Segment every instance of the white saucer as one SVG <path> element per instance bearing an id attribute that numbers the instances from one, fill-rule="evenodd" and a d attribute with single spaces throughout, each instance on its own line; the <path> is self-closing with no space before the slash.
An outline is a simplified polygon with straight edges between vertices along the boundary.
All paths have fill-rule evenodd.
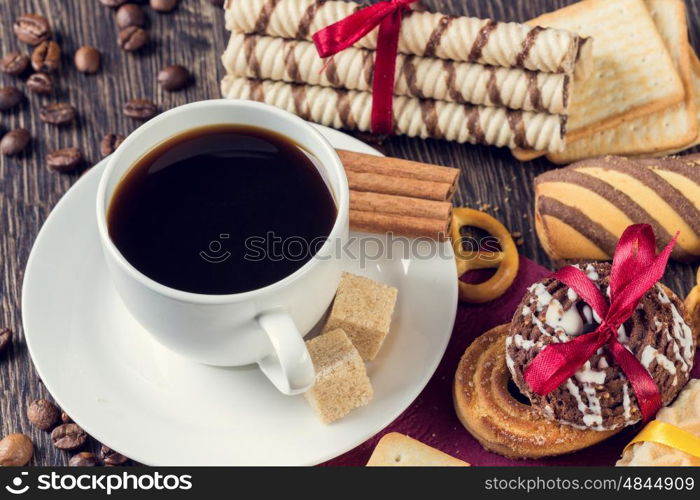
<path id="1" fill-rule="evenodd" d="M 457 289 L 452 251 L 448 243 L 428 244 L 442 251 L 442 256 L 403 259 L 401 254 L 369 262 L 363 270 L 358 260 L 346 260 L 345 269 L 399 287 L 399 297 L 392 329 L 378 358 L 367 367 L 376 394 L 371 404 L 330 425 L 322 425 L 302 396 L 286 397 L 277 392 L 256 367 L 218 368 L 195 364 L 159 346 L 128 314 L 110 283 L 99 244 L 94 211 L 96 191 L 104 160 L 81 178 L 57 204 L 38 235 L 27 264 L 22 297 L 24 331 L 31 356 L 44 383 L 61 407 L 92 436 L 130 458 L 149 465 L 243 465 L 266 464 L 307 465 L 321 463 L 357 446 L 390 423 L 413 402 L 433 374 L 449 341 L 456 311 Z M 325 127 L 320 129 L 335 147 L 377 154 L 372 148 L 347 135 Z"/>

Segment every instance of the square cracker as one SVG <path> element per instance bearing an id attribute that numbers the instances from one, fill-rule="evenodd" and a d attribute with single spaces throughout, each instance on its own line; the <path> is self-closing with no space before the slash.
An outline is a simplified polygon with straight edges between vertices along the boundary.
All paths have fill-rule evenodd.
<path id="1" fill-rule="evenodd" d="M 655 25 L 649 9 L 655 0 L 646 0 L 646 6 L 642 0 L 585 0 L 534 19 L 528 23 L 574 30 L 582 34 L 590 34 L 594 30 L 599 33 L 593 35 L 593 70 L 587 80 L 575 82 L 568 123 L 567 144 L 575 142 L 579 139 L 590 135 L 595 131 L 613 127 L 617 123 L 660 110 L 674 103 L 684 102 L 685 90 L 681 76 L 673 69 L 668 72 L 668 87 L 655 80 L 654 70 L 651 65 L 654 61 L 665 66 L 668 61 L 673 65 L 673 60 L 668 50 L 657 50 L 655 59 L 639 54 L 642 50 L 646 52 L 659 40 L 665 44 L 657 25 L 656 34 L 649 43 L 631 53 L 624 44 L 637 39 L 632 28 L 635 23 L 620 18 L 623 12 L 630 16 L 634 11 L 644 11 L 636 22 L 648 28 L 647 17 Z M 547 152 L 516 148 L 511 151 L 515 158 L 523 162 L 544 156 Z M 657 90 L 667 90 L 670 96 L 640 105 L 649 85 L 654 86 L 655 81 Z M 592 17 L 603 17 L 611 9 L 619 9 L 610 16 L 609 23 L 601 23 Z M 644 72 L 649 71 L 651 80 L 640 88 L 636 87 L 640 81 L 645 83 Z M 617 29 L 614 22 L 619 22 L 625 29 Z M 615 104 L 606 110 L 605 105 L 611 102 Z M 680 82 L 681 92 L 677 95 L 677 86 Z M 613 48 L 619 46 L 617 55 Z M 625 68 L 634 68 L 627 72 Z"/>
<path id="2" fill-rule="evenodd" d="M 698 121 L 699 126 L 698 133 L 690 142 L 680 147 L 663 151 L 656 152 L 648 155 L 640 155 L 643 156 L 654 156 L 654 157 L 670 155 L 677 153 L 696 146 L 700 144 L 700 60 L 695 52 L 691 51 L 690 57 L 691 67 L 691 76 L 694 98 L 694 102 L 696 113 L 696 118 Z"/>
<path id="3" fill-rule="evenodd" d="M 421 442 L 399 433 L 393 432 L 381 437 L 366 466 L 468 466 L 470 464 L 446 454 Z"/>
<path id="4" fill-rule="evenodd" d="M 634 155 L 643 153 L 648 154 L 681 147 L 698 136 L 698 124 L 690 62 L 691 47 L 688 40 L 686 11 L 683 0 L 646 0 L 653 19 L 678 71 L 684 86 L 685 99 L 679 103 L 660 111 L 625 121 L 612 128 L 596 132 L 587 137 L 567 142 L 566 149 L 559 153 L 550 153 L 547 157 L 555 163 L 568 163 L 584 158 L 609 154 Z"/>
<path id="5" fill-rule="evenodd" d="M 643 0 L 585 0 L 553 12 L 545 14 L 532 20 L 527 24 L 564 29 L 575 32 L 582 36 L 593 37 L 593 70 L 587 79 L 575 82 L 570 106 L 567 139 L 571 141 L 614 126 L 624 120 L 628 120 L 654 112 L 682 101 L 684 97 L 683 83 L 675 68 L 671 57 Z"/>

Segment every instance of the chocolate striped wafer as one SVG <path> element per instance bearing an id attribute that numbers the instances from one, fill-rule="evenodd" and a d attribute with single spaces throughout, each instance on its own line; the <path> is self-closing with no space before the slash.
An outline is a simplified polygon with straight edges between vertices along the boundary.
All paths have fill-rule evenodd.
<path id="1" fill-rule="evenodd" d="M 450 16 L 437 13 L 409 11 L 402 21 L 398 50 L 405 54 L 506 67 L 516 67 L 537 71 L 572 74 L 578 59 L 586 67 L 592 51 L 590 43 L 582 43 L 582 38 L 575 34 L 564 30 L 528 26 L 524 24 L 497 22 L 493 20 Z M 309 40 L 315 32 L 346 17 L 363 7 L 361 3 L 332 0 L 226 0 L 226 23 L 229 30 L 247 33 L 261 34 L 290 39 Z M 356 46 L 369 49 L 376 49 L 377 32 L 376 28 L 357 42 Z"/>
<path id="2" fill-rule="evenodd" d="M 568 74 L 535 72 L 527 70 L 504 68 L 399 54 L 396 61 L 395 95 L 443 100 L 463 104 L 467 103 L 557 114 L 566 114 L 571 78 Z M 374 66 L 375 51 L 351 47 L 341 52 L 328 62 L 320 58 L 313 43 L 266 36 L 233 33 L 222 59 L 228 73 L 237 76 L 343 88 L 371 92 Z"/>
<path id="3" fill-rule="evenodd" d="M 465 105 L 441 101 L 394 96 L 393 103 L 394 133 L 413 137 L 443 139 L 462 143 L 467 142 L 511 147 L 515 146 L 546 150 L 558 150 L 563 149 L 566 117 L 559 115 L 510 110 L 500 107 Z M 223 97 L 256 100 L 287 110 L 307 120 L 336 128 L 353 129 L 363 131 L 370 131 L 372 100 L 372 93 L 318 86 L 292 84 L 278 81 L 249 79 L 228 75 L 222 82 Z"/>
<path id="4" fill-rule="evenodd" d="M 667 244 L 676 232 L 681 232 L 671 257 L 683 261 L 691 261 L 700 258 L 700 165 L 683 157 L 671 157 L 633 160 L 622 157 L 607 156 L 581 161 L 564 168 L 546 172 L 535 178 L 536 207 L 535 211 L 537 233 L 547 253 L 555 260 L 610 259 L 619 238 L 626 227 L 635 223 L 648 223 L 654 228 L 659 249 Z"/>

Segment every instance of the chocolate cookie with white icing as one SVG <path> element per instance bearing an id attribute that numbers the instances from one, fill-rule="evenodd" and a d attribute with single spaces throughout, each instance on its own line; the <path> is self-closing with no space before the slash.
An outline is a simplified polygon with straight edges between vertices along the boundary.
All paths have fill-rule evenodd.
<path id="1" fill-rule="evenodd" d="M 595 313 L 572 289 L 554 278 L 547 278 L 532 285 L 516 310 L 506 342 L 506 362 L 516 385 L 544 415 L 553 420 L 580 428 L 600 430 L 613 430 L 633 424 L 641 420 L 641 413 L 632 387 L 621 369 L 614 361 L 607 346 L 603 346 L 569 379 L 545 397 L 531 391 L 524 378 L 524 371 L 537 354 L 550 343 L 564 342 L 595 330 L 601 320 Z M 649 372 L 659 389 L 664 406 L 669 404 L 688 381 L 693 364 L 696 345 L 682 302 L 664 285 L 657 283 L 642 298 L 636 310 L 618 331 L 618 340 L 629 349 Z M 609 294 L 610 263 L 593 263 L 580 266 L 586 274 L 604 293 Z"/>

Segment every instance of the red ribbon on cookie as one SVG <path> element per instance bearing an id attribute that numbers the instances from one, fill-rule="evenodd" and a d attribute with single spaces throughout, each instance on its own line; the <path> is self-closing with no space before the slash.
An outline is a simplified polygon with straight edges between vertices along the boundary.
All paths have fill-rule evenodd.
<path id="1" fill-rule="evenodd" d="M 678 235 L 657 255 L 653 229 L 647 223 L 628 226 L 622 235 L 614 253 L 610 276 L 610 302 L 582 270 L 572 266 L 564 267 L 552 275 L 575 291 L 595 312 L 603 320 L 595 331 L 577 337 L 569 342 L 549 344 L 535 357 L 525 371 L 525 380 L 536 394 L 543 395 L 550 393 L 570 377 L 601 347 L 607 344 L 612 356 L 627 377 L 635 393 L 644 421 L 650 420 L 663 405 L 658 387 L 647 370 L 628 348 L 618 341 L 618 329 L 633 313 L 644 294 L 663 276 L 667 262 Z"/>
<path id="2" fill-rule="evenodd" d="M 320 57 L 329 57 L 351 46 L 379 25 L 376 50 L 375 65 L 373 75 L 371 128 L 373 133 L 391 134 L 393 130 L 393 95 L 397 50 L 401 24 L 403 16 L 409 5 L 418 0 L 389 0 L 366 7 L 337 22 L 317 31 L 312 37 Z"/>

